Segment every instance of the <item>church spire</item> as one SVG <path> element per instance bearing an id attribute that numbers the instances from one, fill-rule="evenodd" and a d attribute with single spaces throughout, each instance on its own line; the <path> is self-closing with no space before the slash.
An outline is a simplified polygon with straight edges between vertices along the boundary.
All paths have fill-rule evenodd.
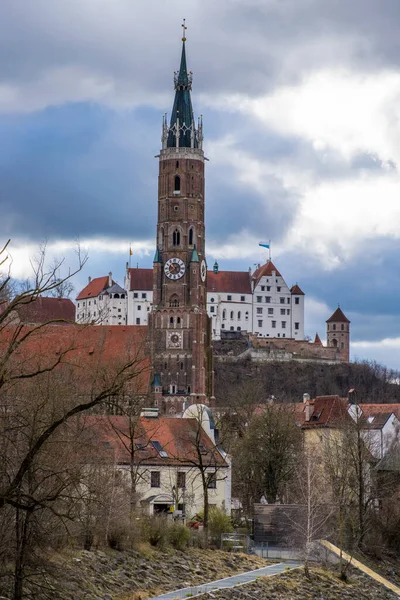
<path id="1" fill-rule="evenodd" d="M 175 96 L 169 128 L 165 117 L 163 121 L 163 130 L 162 134 L 163 148 L 176 147 L 201 148 L 201 131 L 196 130 L 194 119 L 190 92 L 192 87 L 192 72 L 187 70 L 186 53 L 185 45 L 186 41 L 186 26 L 184 21 L 182 25 L 183 30 L 181 59 L 179 71 L 174 73 L 174 80 Z"/>

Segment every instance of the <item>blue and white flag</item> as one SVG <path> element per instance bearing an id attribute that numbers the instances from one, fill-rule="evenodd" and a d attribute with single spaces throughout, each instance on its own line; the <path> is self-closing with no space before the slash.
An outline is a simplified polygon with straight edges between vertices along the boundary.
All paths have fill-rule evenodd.
<path id="1" fill-rule="evenodd" d="M 270 248 L 270 244 L 260 242 L 259 245 L 260 246 L 266 248 L 270 249 L 268 248 Z"/>

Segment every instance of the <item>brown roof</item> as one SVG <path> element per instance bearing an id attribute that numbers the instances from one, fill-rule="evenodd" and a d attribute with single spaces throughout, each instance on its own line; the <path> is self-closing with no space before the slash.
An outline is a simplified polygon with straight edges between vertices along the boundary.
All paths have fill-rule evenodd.
<path id="1" fill-rule="evenodd" d="M 262 276 L 272 276 L 274 271 L 276 276 L 281 276 L 280 272 L 277 269 L 270 259 L 265 264 L 261 266 L 256 269 L 252 276 L 252 279 L 257 282 L 259 281 Z"/>
<path id="2" fill-rule="evenodd" d="M 322 346 L 322 343 L 320 338 L 318 334 L 319 333 L 316 333 L 314 341 L 314 344 L 317 345 Z"/>
<path id="3" fill-rule="evenodd" d="M 328 323 L 333 322 L 345 322 L 350 323 L 350 321 L 344 314 L 342 310 L 341 310 L 339 306 L 332 315 L 326 322 Z"/>
<path id="4" fill-rule="evenodd" d="M 208 271 L 207 276 L 207 292 L 214 292 L 250 294 L 252 293 L 249 272 L 247 271 L 243 272 L 231 271 L 219 271 L 217 274 L 212 271 Z"/>
<path id="5" fill-rule="evenodd" d="M 359 406 L 365 416 L 375 416 L 381 413 L 386 414 L 394 413 L 400 421 L 400 404 L 390 403 L 392 404 L 368 404 L 360 403 Z"/>
<path id="6" fill-rule="evenodd" d="M 306 403 L 298 403 L 296 407 L 296 420 L 303 428 L 334 427 L 338 427 L 350 419 L 351 423 L 351 418 L 347 411 L 348 405 L 347 398 L 342 398 L 336 395 L 329 396 L 318 396 L 310 402 L 314 408 L 310 421 L 306 421 L 305 415 Z"/>
<path id="7" fill-rule="evenodd" d="M 91 280 L 88 284 L 78 295 L 76 299 L 77 300 L 96 297 L 103 291 L 109 287 L 109 279 L 108 275 L 103 277 L 95 278 Z"/>
<path id="8" fill-rule="evenodd" d="M 20 322 L 27 324 L 37 324 L 46 323 L 52 321 L 75 322 L 75 307 L 72 301 L 66 298 L 56 298 L 39 296 L 28 303 L 20 305 L 16 309 Z"/>
<path id="9" fill-rule="evenodd" d="M 137 290 L 143 290 L 152 291 L 153 287 L 153 269 L 135 268 L 129 268 L 130 284 L 130 291 Z"/>
<path id="10" fill-rule="evenodd" d="M 299 284 L 295 284 L 290 290 L 291 294 L 302 295 L 304 295 L 304 293 L 298 285 Z"/>
<path id="11" fill-rule="evenodd" d="M 200 439 L 196 441 L 199 430 L 199 422 L 193 418 L 176 418 L 164 417 L 150 418 L 140 417 L 136 423 L 131 423 L 131 429 L 135 445 L 134 456 L 134 462 L 138 464 L 159 466 L 172 465 L 190 466 L 198 463 L 198 456 L 197 449 L 202 445 L 204 449 L 201 453 L 204 466 L 214 467 L 228 467 L 226 461 L 206 433 L 201 428 L 200 433 Z M 83 431 L 98 449 L 100 444 L 108 450 L 119 464 L 128 464 L 130 460 L 129 443 L 131 438 L 129 417 L 123 416 L 110 416 L 90 415 L 81 420 Z M 161 456 L 159 451 L 153 446 L 152 442 L 158 442 L 167 456 Z"/>

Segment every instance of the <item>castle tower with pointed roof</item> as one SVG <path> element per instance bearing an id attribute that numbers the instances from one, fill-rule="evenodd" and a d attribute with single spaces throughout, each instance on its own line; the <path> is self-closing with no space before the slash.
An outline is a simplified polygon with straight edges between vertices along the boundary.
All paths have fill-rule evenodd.
<path id="1" fill-rule="evenodd" d="M 180 67 L 174 78 L 175 96 L 170 123 L 164 115 L 162 126 L 162 148 L 159 155 L 158 212 L 156 250 L 153 265 L 153 306 L 149 318 L 149 335 L 153 370 L 155 403 L 159 405 L 162 411 L 171 414 L 182 412 L 185 405 L 195 402 L 208 403 L 213 394 L 212 352 L 209 318 L 207 314 L 207 269 L 205 258 L 204 193 L 204 162 L 202 124 L 201 117 L 195 125 L 191 99 L 192 75 L 187 69 L 186 58 L 186 35 L 182 39 L 182 47 Z"/>
<path id="2" fill-rule="evenodd" d="M 350 321 L 343 312 L 339 306 L 327 321 L 327 346 L 329 347 L 338 348 L 342 360 L 349 363 L 350 353 Z"/>

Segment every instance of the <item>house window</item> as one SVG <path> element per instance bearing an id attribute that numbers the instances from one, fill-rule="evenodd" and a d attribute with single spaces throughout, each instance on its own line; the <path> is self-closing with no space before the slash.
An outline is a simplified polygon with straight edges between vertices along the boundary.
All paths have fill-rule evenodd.
<path id="1" fill-rule="evenodd" d="M 333 324 L 333 330 L 336 330 L 336 324 Z"/>
<path id="2" fill-rule="evenodd" d="M 287 315 L 290 315 L 290 309 L 286 309 L 288 310 L 286 311 Z"/>
<path id="3" fill-rule="evenodd" d="M 210 312 L 213 313 L 215 312 L 215 306 L 211 306 L 210 308 Z"/>
<path id="4" fill-rule="evenodd" d="M 140 320 L 141 322 L 140 318 L 136 318 L 136 325 L 140 325 Z"/>
<path id="5" fill-rule="evenodd" d="M 146 299 L 147 297 L 147 293 L 142 293 L 142 299 Z"/>
<path id="6" fill-rule="evenodd" d="M 121 309 L 118 309 L 118 312 L 121 312 Z"/>
<path id="7" fill-rule="evenodd" d="M 286 328 L 286 321 L 282 321 L 281 324 L 282 328 Z"/>
<path id="8" fill-rule="evenodd" d="M 273 315 L 274 311 L 274 309 L 272 308 L 268 308 L 268 315 Z"/>
<path id="9" fill-rule="evenodd" d="M 211 473 L 213 474 L 209 474 L 208 479 L 208 486 L 207 484 L 208 489 L 216 489 L 217 485 L 216 473 Z"/>
<path id="10" fill-rule="evenodd" d="M 267 303 L 271 303 L 271 298 L 272 297 L 269 296 L 265 297 L 266 304 Z"/>
<path id="11" fill-rule="evenodd" d="M 258 320 L 258 327 L 262 327 L 263 325 L 263 321 L 262 320 Z"/>
<path id="12" fill-rule="evenodd" d="M 299 297 L 295 297 L 295 304 L 298 305 L 299 303 Z"/>
<path id="13" fill-rule="evenodd" d="M 285 315 L 286 314 L 286 310 L 284 309 L 280 309 L 280 313 L 281 315 Z"/>
<path id="14" fill-rule="evenodd" d="M 284 297 L 280 297 L 280 304 L 284 304 L 285 302 L 285 298 Z"/>
<path id="15" fill-rule="evenodd" d="M 263 312 L 263 311 L 262 307 L 257 307 L 257 314 L 262 314 Z"/>
<path id="16" fill-rule="evenodd" d="M 77 304 L 78 309 L 80 306 L 79 301 Z"/>
<path id="17" fill-rule="evenodd" d="M 277 286 L 277 292 L 280 292 L 281 291 L 281 287 L 279 286 Z"/>
<path id="18" fill-rule="evenodd" d="M 270 291 L 271 290 L 271 286 L 267 286 L 266 289 L 266 291 Z"/>
<path id="19" fill-rule="evenodd" d="M 221 329 L 225 329 L 225 324 L 222 324 L 221 327 Z"/>
<path id="20" fill-rule="evenodd" d="M 241 326 L 237 327 L 237 331 L 241 331 L 241 327 L 239 327 Z"/>
<path id="21" fill-rule="evenodd" d="M 299 330 L 299 322 L 295 322 L 295 330 Z"/>
<path id="22" fill-rule="evenodd" d="M 290 304 L 290 298 L 287 298 L 287 304 Z"/>
<path id="23" fill-rule="evenodd" d="M 134 292 L 133 296 L 134 298 L 138 298 L 138 293 L 136 292 Z"/>
<path id="24" fill-rule="evenodd" d="M 168 454 L 164 449 L 162 445 L 159 441 L 155 440 L 151 440 L 151 443 L 154 449 L 158 452 L 159 456 L 163 458 L 167 458 L 168 456 Z M 175 388 L 174 384 L 172 387 L 173 388 Z M 175 389 L 173 393 L 175 393 L 176 390 Z"/>
<path id="25" fill-rule="evenodd" d="M 232 301 L 232 295 L 227 295 L 227 299 L 228 301 Z"/>
<path id="26" fill-rule="evenodd" d="M 341 329 L 343 332 L 344 328 L 344 324 L 341 324 Z"/>
<path id="27" fill-rule="evenodd" d="M 265 286 L 261 286 L 261 291 L 265 291 Z"/>
<path id="28" fill-rule="evenodd" d="M 232 325 L 230 328 L 230 331 L 234 331 L 234 327 Z"/>
<path id="29" fill-rule="evenodd" d="M 224 308 L 222 315 L 223 320 L 226 320 L 226 311 Z"/>
<path id="30" fill-rule="evenodd" d="M 257 296 L 257 302 L 260 303 L 262 302 L 262 296 Z"/>
<path id="31" fill-rule="evenodd" d="M 237 318 L 237 320 L 241 320 L 241 311 L 238 311 Z"/>
<path id="32" fill-rule="evenodd" d="M 240 298 L 241 302 L 244 302 L 245 300 L 245 296 L 241 296 Z"/>
<path id="33" fill-rule="evenodd" d="M 271 324 L 272 322 L 272 328 L 276 328 L 276 321 L 272 321 Z"/>
<path id="34" fill-rule="evenodd" d="M 142 310 L 141 309 L 141 305 L 138 305 L 137 308 L 138 311 Z"/>
<path id="35" fill-rule="evenodd" d="M 231 311 L 230 314 L 230 320 L 233 320 L 234 318 L 234 311 Z"/>
<path id="36" fill-rule="evenodd" d="M 154 488 L 159 488 L 160 486 L 160 471 L 152 471 L 151 474 L 151 487 Z"/>
<path id="37" fill-rule="evenodd" d="M 180 488 L 185 488 L 186 486 L 186 473 L 184 472 L 178 472 L 177 475 L 177 487 Z"/>

